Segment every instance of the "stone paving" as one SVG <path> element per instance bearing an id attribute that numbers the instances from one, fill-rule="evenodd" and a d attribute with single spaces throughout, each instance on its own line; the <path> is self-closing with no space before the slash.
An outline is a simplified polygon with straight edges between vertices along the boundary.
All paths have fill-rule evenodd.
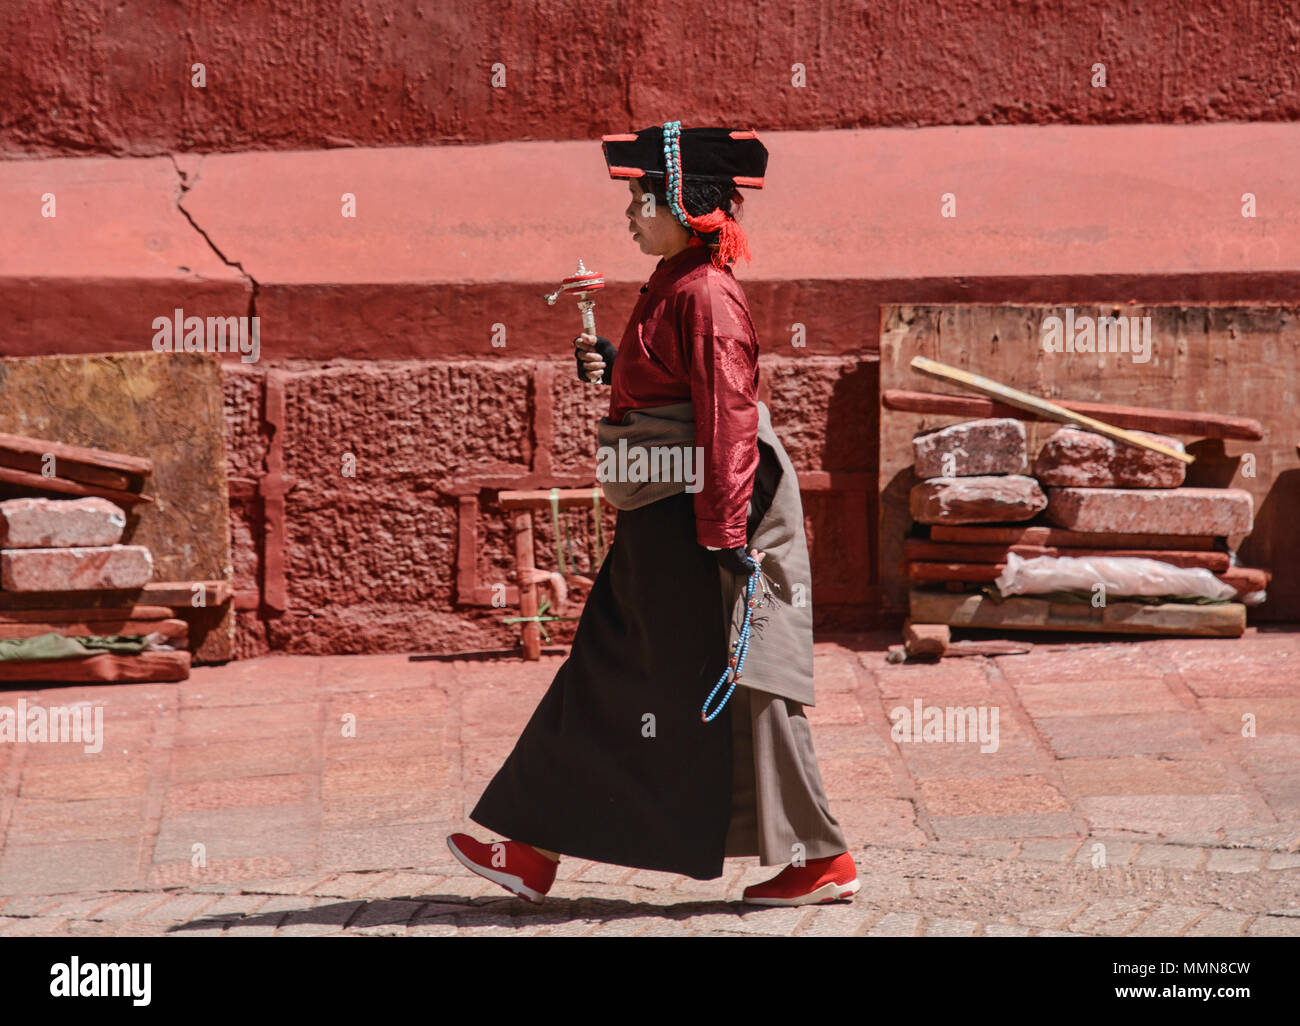
<path id="1" fill-rule="evenodd" d="M 181 685 L 101 685 L 4 692 L 0 706 L 103 706 L 105 742 L 98 754 L 72 743 L 0 743 L 0 936 L 400 935 L 413 936 L 1300 936 L 1300 631 L 1253 629 L 1236 640 L 1052 641 L 1022 655 L 894 665 L 884 659 L 895 634 L 842 635 L 819 641 L 816 649 L 818 705 L 808 710 L 831 808 L 851 842 L 863 888 L 852 902 L 791 909 L 754 908 L 738 903 L 743 888 L 776 872 L 753 859 L 729 859 L 723 879 L 704 881 L 565 858 L 546 904 L 533 907 L 466 871 L 448 854 L 443 837 L 454 829 L 490 836 L 465 818 L 561 664 L 558 654 L 530 664 L 510 659 L 413 661 L 406 657 L 270 657 L 197 670 Z M 891 715 L 931 707 L 974 707 L 997 712 L 998 744 L 894 739 Z"/>

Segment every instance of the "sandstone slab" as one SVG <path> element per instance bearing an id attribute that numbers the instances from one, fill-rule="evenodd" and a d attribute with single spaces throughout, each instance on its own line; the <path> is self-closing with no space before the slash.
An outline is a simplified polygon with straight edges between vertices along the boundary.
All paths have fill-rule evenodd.
<path id="1" fill-rule="evenodd" d="M 1142 489 L 1054 487 L 1048 489 L 1047 517 L 1056 525 L 1080 532 L 1127 532 L 1155 534 L 1232 536 L 1249 534 L 1253 525 L 1253 500 L 1250 493 L 1241 489 L 1194 488 Z"/>
<path id="2" fill-rule="evenodd" d="M 912 488 L 909 498 L 911 516 L 919 522 L 929 524 L 991 523 L 1029 520 L 1047 506 L 1047 500 L 1034 478 L 1021 475 L 937 478 L 921 482 Z"/>
<path id="3" fill-rule="evenodd" d="M 988 418 L 968 421 L 916 435 L 912 440 L 917 478 L 960 477 L 1007 474 L 1023 474 L 1028 468 L 1026 428 L 1020 420 L 1009 418 Z"/>
<path id="4" fill-rule="evenodd" d="M 114 545 L 101 547 L 47 548 L 37 549 L 7 549 L 0 552 L 0 587 L 7 591 L 26 592 L 47 592 L 97 590 L 123 590 L 140 588 L 153 577 L 153 563 L 149 548 L 137 545 Z"/>
<path id="5" fill-rule="evenodd" d="M 72 500 L 37 498 L 21 498 L 0 502 L 0 548 L 11 549 L 113 546 L 120 542 L 127 520 L 122 509 L 107 499 L 92 497 Z"/>
<path id="6" fill-rule="evenodd" d="M 1050 436 L 1039 451 L 1034 464 L 1034 475 L 1043 486 L 1150 488 L 1176 488 L 1183 484 L 1186 476 L 1186 465 L 1172 457 L 1115 441 L 1095 432 L 1072 427 L 1063 427 Z M 1186 451 L 1180 440 L 1166 436 L 1136 430 L 1135 434 L 1180 452 Z"/>

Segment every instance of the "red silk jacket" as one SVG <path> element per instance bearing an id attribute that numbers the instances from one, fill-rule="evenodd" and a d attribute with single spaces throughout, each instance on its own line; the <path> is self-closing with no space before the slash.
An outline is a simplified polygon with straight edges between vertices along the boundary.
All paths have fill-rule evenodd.
<path id="1" fill-rule="evenodd" d="M 690 400 L 694 405 L 697 447 L 703 448 L 702 489 L 693 495 L 698 544 L 726 549 L 745 545 L 748 508 L 759 458 L 757 443 L 758 342 L 744 293 L 730 270 L 722 271 L 713 266 L 707 246 L 693 246 L 659 263 L 645 286 L 621 340 L 611 374 L 610 420 L 620 424 L 628 411 Z"/>

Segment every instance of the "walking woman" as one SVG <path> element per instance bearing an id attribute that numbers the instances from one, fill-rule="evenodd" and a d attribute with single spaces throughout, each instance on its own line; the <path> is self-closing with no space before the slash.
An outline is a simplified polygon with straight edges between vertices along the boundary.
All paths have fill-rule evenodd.
<path id="1" fill-rule="evenodd" d="M 460 832 L 447 839 L 453 855 L 474 872 L 535 903 L 544 900 L 561 855 L 712 880 L 722 875 L 725 857 L 759 856 L 761 865 L 785 865 L 774 878 L 746 889 L 742 900 L 753 904 L 794 905 L 850 898 L 860 887 L 842 832 L 829 811 L 803 706 L 813 704 L 811 581 L 798 482 L 764 405 L 758 401 L 758 343 L 744 294 L 729 265 L 750 253 L 735 215 L 741 188 L 762 188 L 768 154 L 753 132 L 669 124 L 602 140 L 610 177 L 629 181 L 628 229 L 643 253 L 660 257 L 617 347 L 588 334 L 574 340 L 580 378 L 610 385 L 610 409 L 597 428 L 601 454 L 676 449 L 686 472 L 673 481 L 626 472 L 602 476 L 602 490 L 618 511 L 614 539 L 583 609 L 570 652 L 513 749 L 469 817 L 508 840 L 484 843 Z"/>

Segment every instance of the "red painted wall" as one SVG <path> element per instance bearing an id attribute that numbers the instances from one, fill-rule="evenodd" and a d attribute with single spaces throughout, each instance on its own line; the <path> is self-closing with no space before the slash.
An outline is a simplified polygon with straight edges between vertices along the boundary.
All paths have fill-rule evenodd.
<path id="1" fill-rule="evenodd" d="M 91 4 L 81 0 L 35 0 L 2 5 L 0 24 L 0 154 L 158 154 L 192 150 L 293 149 L 583 138 L 680 117 L 686 124 L 729 120 L 767 130 L 962 124 L 1291 120 L 1300 116 L 1300 15 L 1293 4 L 1155 0 L 1145 4 L 955 0 L 884 4 L 822 0 L 797 4 L 758 0 L 731 0 L 674 7 L 567 0 L 467 4 L 440 0 L 280 0 L 274 4 L 172 0 Z M 1092 88 L 1092 65 L 1106 64 L 1107 88 Z M 195 61 L 206 65 L 206 88 L 190 85 Z M 492 66 L 505 65 L 505 88 L 491 86 Z M 793 64 L 806 67 L 806 86 L 792 86 Z"/>

